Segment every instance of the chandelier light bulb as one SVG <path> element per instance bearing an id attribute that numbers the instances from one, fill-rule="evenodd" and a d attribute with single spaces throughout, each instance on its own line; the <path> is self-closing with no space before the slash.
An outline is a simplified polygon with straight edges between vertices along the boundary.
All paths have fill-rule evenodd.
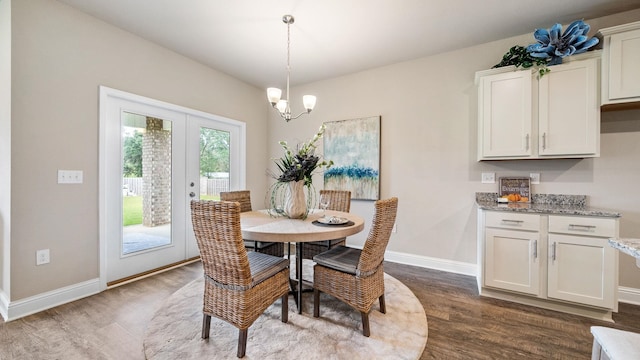
<path id="1" fill-rule="evenodd" d="M 276 88 L 268 88 L 267 91 L 267 96 L 269 101 L 272 105 L 273 106 L 280 100 L 282 92 L 280 89 Z"/>
<path id="2" fill-rule="evenodd" d="M 306 112 L 310 112 L 314 109 L 316 102 L 316 96 L 312 95 L 305 95 L 303 96 L 303 100 L 304 108 L 308 111 Z"/>
<path id="3" fill-rule="evenodd" d="M 288 103 L 287 100 L 279 100 L 278 102 L 277 100 L 276 106 L 275 106 L 281 114 L 284 114 L 286 111 Z"/>

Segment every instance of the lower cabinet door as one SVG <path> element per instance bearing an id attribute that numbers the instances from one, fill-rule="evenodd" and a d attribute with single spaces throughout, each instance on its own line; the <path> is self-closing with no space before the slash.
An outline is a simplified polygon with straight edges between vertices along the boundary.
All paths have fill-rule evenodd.
<path id="1" fill-rule="evenodd" d="M 548 297 L 568 301 L 599 307 L 610 308 L 614 307 L 615 277 L 616 272 L 615 249 L 607 245 L 607 238 L 585 237 L 555 234 L 549 234 L 548 285 Z"/>
<path id="2" fill-rule="evenodd" d="M 540 292 L 539 278 L 540 270 L 540 263 L 538 257 L 538 247 L 539 233 L 535 232 L 504 230 L 487 228 L 485 232 L 485 263 L 484 286 L 519 292 L 538 296 Z"/>

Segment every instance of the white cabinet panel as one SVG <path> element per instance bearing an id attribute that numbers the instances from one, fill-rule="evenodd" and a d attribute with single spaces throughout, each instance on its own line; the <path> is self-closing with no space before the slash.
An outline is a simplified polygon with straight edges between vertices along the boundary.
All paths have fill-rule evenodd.
<path id="1" fill-rule="evenodd" d="M 605 105 L 630 102 L 636 102 L 640 101 L 640 58 L 640 21 L 599 30 L 599 34 L 602 39 L 603 44 L 602 79 L 602 104 Z"/>
<path id="2" fill-rule="evenodd" d="M 536 295 L 540 293 L 539 278 L 540 271 L 538 257 L 538 232 L 515 231 L 498 229 L 487 229 L 485 233 L 486 238 L 485 255 L 485 285 L 502 289 Z"/>
<path id="3" fill-rule="evenodd" d="M 479 107 L 481 114 L 481 153 L 486 157 L 527 156 L 531 155 L 531 148 L 530 144 L 531 136 L 531 71 L 519 71 L 499 74 L 482 78 L 480 85 L 482 89 Z"/>
<path id="4" fill-rule="evenodd" d="M 582 154 L 589 155 L 598 153 L 599 149 L 600 121 L 600 113 L 598 95 L 598 77 L 599 65 L 596 59 L 588 61 L 578 61 L 552 67 L 551 71 L 539 80 L 539 111 L 538 115 L 539 131 L 539 152 L 540 156 L 555 155 L 571 155 Z"/>
<path id="5" fill-rule="evenodd" d="M 590 217 L 570 216 L 559 216 L 555 215 L 549 217 L 549 232 L 569 234 L 581 236 L 617 237 L 616 236 L 617 223 L 615 219 L 607 218 Z"/>
<path id="6" fill-rule="evenodd" d="M 550 257 L 548 268 L 548 297 L 568 301 L 606 308 L 613 308 L 616 290 L 613 276 L 611 276 L 616 270 L 612 268 L 616 263 L 616 250 L 609 246 L 606 238 L 595 238 L 556 234 L 549 234 Z"/>
<path id="7" fill-rule="evenodd" d="M 533 214 L 526 214 L 511 212 L 487 212 L 485 219 L 485 227 L 494 227 L 508 229 L 518 230 L 539 231 L 540 227 L 540 216 Z"/>

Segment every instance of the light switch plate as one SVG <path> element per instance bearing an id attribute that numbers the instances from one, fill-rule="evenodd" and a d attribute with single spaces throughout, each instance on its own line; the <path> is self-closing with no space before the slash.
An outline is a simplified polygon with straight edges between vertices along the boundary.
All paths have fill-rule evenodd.
<path id="1" fill-rule="evenodd" d="M 481 182 L 484 183 L 495 183 L 495 173 L 484 173 L 484 172 L 482 173 Z"/>
<path id="2" fill-rule="evenodd" d="M 79 184 L 83 183 L 83 170 L 58 170 L 58 184 Z"/>

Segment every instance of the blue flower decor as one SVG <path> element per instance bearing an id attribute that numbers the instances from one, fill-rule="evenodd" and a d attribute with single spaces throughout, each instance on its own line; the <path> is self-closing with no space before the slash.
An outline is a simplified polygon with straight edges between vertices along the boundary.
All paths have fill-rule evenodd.
<path id="1" fill-rule="evenodd" d="M 538 42 L 528 45 L 527 50 L 531 56 L 535 58 L 548 59 L 547 65 L 554 65 L 562 63 L 562 58 L 572 55 L 583 53 L 599 43 L 599 39 L 594 37 L 588 39 L 587 34 L 591 27 L 582 20 L 576 20 L 569 25 L 561 36 L 562 25 L 557 23 L 549 29 L 536 29 L 533 35 Z"/>
<path id="2" fill-rule="evenodd" d="M 549 29 L 536 29 L 533 34 L 537 42 L 524 47 L 519 45 L 513 46 L 503 57 L 500 63 L 493 66 L 495 68 L 512 65 L 517 67 L 528 68 L 535 66 L 538 69 L 539 77 L 549 72 L 549 70 L 546 66 L 561 64 L 563 58 L 572 55 L 580 54 L 585 52 L 599 43 L 598 38 L 593 37 L 589 39 L 587 35 L 591 27 L 582 20 L 576 20 L 569 25 L 563 34 L 562 31 L 562 25 L 557 23 Z"/>

